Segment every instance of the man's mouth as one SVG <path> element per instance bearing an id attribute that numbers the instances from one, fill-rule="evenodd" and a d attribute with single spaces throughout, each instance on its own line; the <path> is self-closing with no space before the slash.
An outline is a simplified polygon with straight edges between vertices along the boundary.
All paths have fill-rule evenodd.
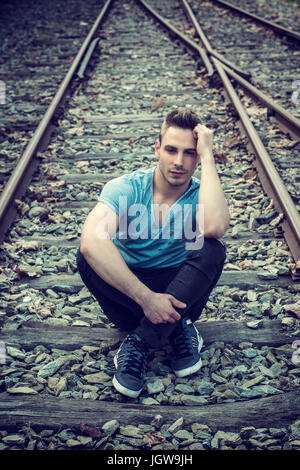
<path id="1" fill-rule="evenodd" d="M 175 175 L 184 175 L 186 172 L 174 170 L 170 170 L 170 174 L 171 173 Z"/>

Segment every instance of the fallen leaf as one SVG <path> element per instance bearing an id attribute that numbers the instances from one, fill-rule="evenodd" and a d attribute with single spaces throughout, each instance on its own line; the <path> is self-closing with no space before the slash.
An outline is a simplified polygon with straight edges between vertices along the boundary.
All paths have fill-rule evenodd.
<path id="1" fill-rule="evenodd" d="M 165 100 L 162 96 L 158 96 L 154 101 L 152 105 L 151 110 L 154 111 L 158 110 L 158 109 L 166 106 L 166 104 Z"/>
<path id="2" fill-rule="evenodd" d="M 16 272 L 21 276 L 38 277 L 41 275 L 41 271 L 35 267 L 25 264 L 18 264 L 20 265 L 15 265 L 13 268 L 15 272 Z"/>
<path id="3" fill-rule="evenodd" d="M 148 433 L 143 436 L 143 440 L 146 447 L 150 448 L 157 444 L 162 443 L 164 443 L 166 439 L 160 431 L 158 431 L 156 432 Z"/>
<path id="4" fill-rule="evenodd" d="M 80 136 L 84 134 L 85 132 L 85 131 L 84 127 L 75 127 L 68 129 L 67 133 L 71 135 L 75 135 Z"/>
<path id="5" fill-rule="evenodd" d="M 30 313 L 34 313 L 38 316 L 44 318 L 46 318 L 52 316 L 54 311 L 55 311 L 55 305 L 42 299 L 37 299 L 27 305 L 27 308 Z"/>
<path id="6" fill-rule="evenodd" d="M 22 214 L 20 215 L 24 215 L 27 211 L 28 213 L 29 208 L 30 208 L 28 204 L 21 201 L 17 199 L 16 198 L 15 203 L 16 203 L 18 212 Z"/>
<path id="7" fill-rule="evenodd" d="M 248 170 L 250 171 L 246 171 L 243 175 L 244 180 L 245 179 L 249 179 L 255 177 L 257 174 L 255 170 Z"/>
<path id="8" fill-rule="evenodd" d="M 223 152 L 217 151 L 219 152 L 214 152 L 213 155 L 216 163 L 225 163 L 227 162 L 227 158 L 225 154 Z"/>
<path id="9" fill-rule="evenodd" d="M 225 146 L 231 148 L 233 148 L 241 143 L 240 138 L 241 137 L 236 135 L 234 136 L 228 136 L 225 140 L 223 144 Z"/>
<path id="10" fill-rule="evenodd" d="M 243 261 L 239 263 L 238 262 L 238 266 L 242 269 L 255 269 L 254 265 L 249 260 L 245 260 Z"/>
<path id="11" fill-rule="evenodd" d="M 66 186 L 66 182 L 63 180 L 58 181 L 48 182 L 48 186 L 49 185 L 53 188 L 61 187 Z"/>
<path id="12" fill-rule="evenodd" d="M 81 424 L 80 426 L 80 430 L 82 433 L 94 438 L 100 438 L 102 435 L 101 431 L 95 428 L 88 426 L 84 424 Z"/>

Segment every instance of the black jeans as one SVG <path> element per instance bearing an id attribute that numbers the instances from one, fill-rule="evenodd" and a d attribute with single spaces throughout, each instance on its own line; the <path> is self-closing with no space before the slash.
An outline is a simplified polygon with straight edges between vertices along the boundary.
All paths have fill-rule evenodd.
<path id="1" fill-rule="evenodd" d="M 205 238 L 202 249 L 189 251 L 185 261 L 180 266 L 167 268 L 154 268 L 138 269 L 130 268 L 133 273 L 150 289 L 155 292 L 170 294 L 187 305 L 185 309 L 176 309 L 180 315 L 189 317 L 193 322 L 197 320 L 222 272 L 226 256 L 225 246 L 218 240 L 211 238 Z M 155 348 L 159 347 L 162 338 L 168 337 L 176 327 L 176 323 L 158 324 L 153 324 L 146 318 L 142 309 L 136 302 L 103 280 L 89 265 L 78 249 L 77 256 L 77 264 L 80 275 L 84 283 L 97 300 L 108 319 L 119 328 L 130 332 L 134 331 L 148 343 Z"/>

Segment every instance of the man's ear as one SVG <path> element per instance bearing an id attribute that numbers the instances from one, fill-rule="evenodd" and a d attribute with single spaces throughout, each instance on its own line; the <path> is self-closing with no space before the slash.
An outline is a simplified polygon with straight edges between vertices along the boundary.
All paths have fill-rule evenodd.
<path id="1" fill-rule="evenodd" d="M 156 140 L 155 143 L 155 154 L 158 158 L 159 156 L 160 143 L 159 140 Z"/>

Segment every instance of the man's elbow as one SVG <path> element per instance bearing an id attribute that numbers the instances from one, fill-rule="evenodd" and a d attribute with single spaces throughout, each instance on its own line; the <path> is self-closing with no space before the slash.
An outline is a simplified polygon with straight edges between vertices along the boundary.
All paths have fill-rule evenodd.
<path id="1" fill-rule="evenodd" d="M 223 237 L 227 230 L 229 226 L 229 220 L 227 221 L 222 222 L 215 224 L 211 224 L 204 227 L 204 237 L 209 238 L 214 238 L 219 239 Z"/>
<path id="2" fill-rule="evenodd" d="M 79 250 L 81 254 L 85 257 L 87 254 L 88 256 L 89 248 L 89 244 L 85 238 L 81 237 Z"/>
<path id="3" fill-rule="evenodd" d="M 204 233 L 204 237 L 207 238 L 212 238 L 219 239 L 223 237 L 226 231 L 227 230 L 223 230 L 220 228 L 210 228 L 212 229 L 205 230 Z"/>

